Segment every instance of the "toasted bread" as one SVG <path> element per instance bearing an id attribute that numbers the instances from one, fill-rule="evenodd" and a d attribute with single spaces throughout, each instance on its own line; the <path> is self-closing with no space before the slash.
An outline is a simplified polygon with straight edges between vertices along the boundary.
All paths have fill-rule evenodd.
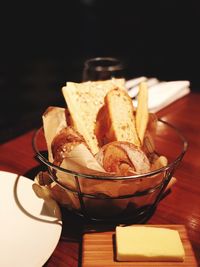
<path id="1" fill-rule="evenodd" d="M 130 97 L 126 91 L 118 89 L 113 89 L 115 90 L 112 90 L 106 95 L 105 100 L 105 106 L 107 107 L 108 117 L 110 121 L 106 123 L 109 124 L 109 128 L 107 131 L 106 136 L 107 142 L 118 141 L 124 141 L 132 143 L 137 146 L 140 146 L 140 142 L 139 138 L 137 134 L 135 123 L 134 109 L 132 101 Z"/>
<path id="2" fill-rule="evenodd" d="M 112 78 L 114 79 L 103 81 L 90 81 L 81 83 L 67 82 L 66 86 L 62 87 L 62 91 L 73 122 L 73 125 L 78 132 L 83 136 L 86 142 L 93 154 L 97 153 L 99 149 L 99 146 L 97 138 L 95 134 L 95 130 L 97 117 L 99 111 L 104 104 L 104 99 L 107 93 L 113 89 L 117 87 L 125 90 L 125 79 L 116 79 Z"/>
<path id="3" fill-rule="evenodd" d="M 95 156 L 98 161 L 103 167 L 107 172 L 112 172 L 122 176 L 132 175 L 136 173 L 144 173 L 150 171 L 150 163 L 146 155 L 142 150 L 131 143 L 122 141 L 115 141 L 107 144 L 102 147 L 99 152 Z"/>

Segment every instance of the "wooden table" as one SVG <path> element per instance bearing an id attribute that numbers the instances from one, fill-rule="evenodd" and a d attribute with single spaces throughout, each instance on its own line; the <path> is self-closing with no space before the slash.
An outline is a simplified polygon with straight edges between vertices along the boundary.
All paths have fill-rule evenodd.
<path id="1" fill-rule="evenodd" d="M 178 178 L 178 182 L 173 188 L 170 194 L 162 200 L 152 217 L 148 220 L 147 224 L 185 224 L 197 261 L 200 265 L 200 156 L 200 122 L 199 118 L 200 110 L 200 94 L 196 93 L 191 94 L 177 101 L 158 113 L 159 117 L 177 126 L 183 132 L 189 143 L 189 148 L 180 166 L 176 172 L 176 177 Z M 38 170 L 39 162 L 34 157 L 34 153 L 32 147 L 32 139 L 34 130 L 19 137 L 0 146 L 0 170 L 8 171 L 24 175 L 28 177 L 34 177 Z M 81 234 L 82 228 L 79 222 L 72 219 L 71 223 L 65 220 L 67 215 L 63 216 L 64 221 L 62 235 L 60 240 L 55 250 L 45 266 L 61 266 L 72 267 L 80 266 L 81 259 L 80 255 L 81 247 Z"/>

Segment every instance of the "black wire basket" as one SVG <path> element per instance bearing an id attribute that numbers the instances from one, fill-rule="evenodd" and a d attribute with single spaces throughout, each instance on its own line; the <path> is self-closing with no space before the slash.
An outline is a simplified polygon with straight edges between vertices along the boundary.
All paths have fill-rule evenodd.
<path id="1" fill-rule="evenodd" d="M 62 168 L 49 162 L 46 143 L 44 135 L 43 127 L 37 129 L 33 138 L 33 146 L 36 156 L 46 169 L 51 180 L 61 189 L 60 193 L 62 195 L 60 203 L 61 207 L 78 215 L 91 222 L 109 222 L 124 223 L 128 222 L 135 223 L 141 223 L 148 219 L 159 203 L 168 184 L 173 176 L 187 149 L 188 143 L 182 134 L 177 128 L 165 121 L 159 119 L 155 139 L 155 147 L 157 155 L 164 155 L 168 160 L 168 165 L 159 169 L 143 174 L 124 177 L 125 176 L 111 177 L 91 175 Z M 66 182 L 63 183 L 63 177 Z"/>

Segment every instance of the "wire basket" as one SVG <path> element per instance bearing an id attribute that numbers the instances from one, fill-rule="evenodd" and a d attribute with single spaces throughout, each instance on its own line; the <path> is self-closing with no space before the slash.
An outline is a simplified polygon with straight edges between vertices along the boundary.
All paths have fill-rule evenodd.
<path id="1" fill-rule="evenodd" d="M 168 160 L 168 165 L 164 167 L 148 173 L 125 177 L 121 176 L 117 176 L 110 177 L 89 175 L 65 169 L 55 165 L 48 161 L 47 148 L 43 128 L 37 129 L 33 138 L 33 147 L 37 157 L 46 168 L 51 179 L 61 188 L 64 195 L 63 200 L 60 205 L 70 211 L 79 215 L 88 221 L 95 222 L 110 222 L 123 223 L 127 222 L 136 223 L 142 223 L 152 214 L 162 197 L 165 189 L 182 159 L 188 147 L 188 143 L 182 134 L 177 128 L 165 121 L 159 119 L 155 139 L 156 154 L 166 156 Z M 67 181 L 67 183 L 62 183 L 60 177 L 63 176 Z"/>

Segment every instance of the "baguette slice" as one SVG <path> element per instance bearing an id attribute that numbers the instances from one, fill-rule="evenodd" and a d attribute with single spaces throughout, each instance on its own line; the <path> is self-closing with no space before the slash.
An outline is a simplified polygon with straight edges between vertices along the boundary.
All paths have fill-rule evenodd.
<path id="1" fill-rule="evenodd" d="M 99 111 L 104 104 L 104 98 L 107 93 L 111 90 L 117 87 L 125 90 L 125 79 L 116 79 L 112 78 L 114 79 L 103 81 L 90 81 L 81 83 L 67 82 L 67 85 L 62 88 L 62 92 L 63 94 L 73 122 L 73 125 L 78 132 L 83 136 L 92 153 L 95 154 L 99 151 L 99 146 L 97 138 L 95 134 L 95 130 L 97 117 Z"/>
<path id="2" fill-rule="evenodd" d="M 139 147 L 140 146 L 140 142 L 136 129 L 134 113 L 134 109 L 132 101 L 130 97 L 126 91 L 118 89 L 114 89 L 108 93 L 105 98 L 105 105 L 107 109 L 109 120 L 109 128 L 106 135 L 107 142 L 118 141 L 124 141 L 132 143 L 137 146 Z"/>

